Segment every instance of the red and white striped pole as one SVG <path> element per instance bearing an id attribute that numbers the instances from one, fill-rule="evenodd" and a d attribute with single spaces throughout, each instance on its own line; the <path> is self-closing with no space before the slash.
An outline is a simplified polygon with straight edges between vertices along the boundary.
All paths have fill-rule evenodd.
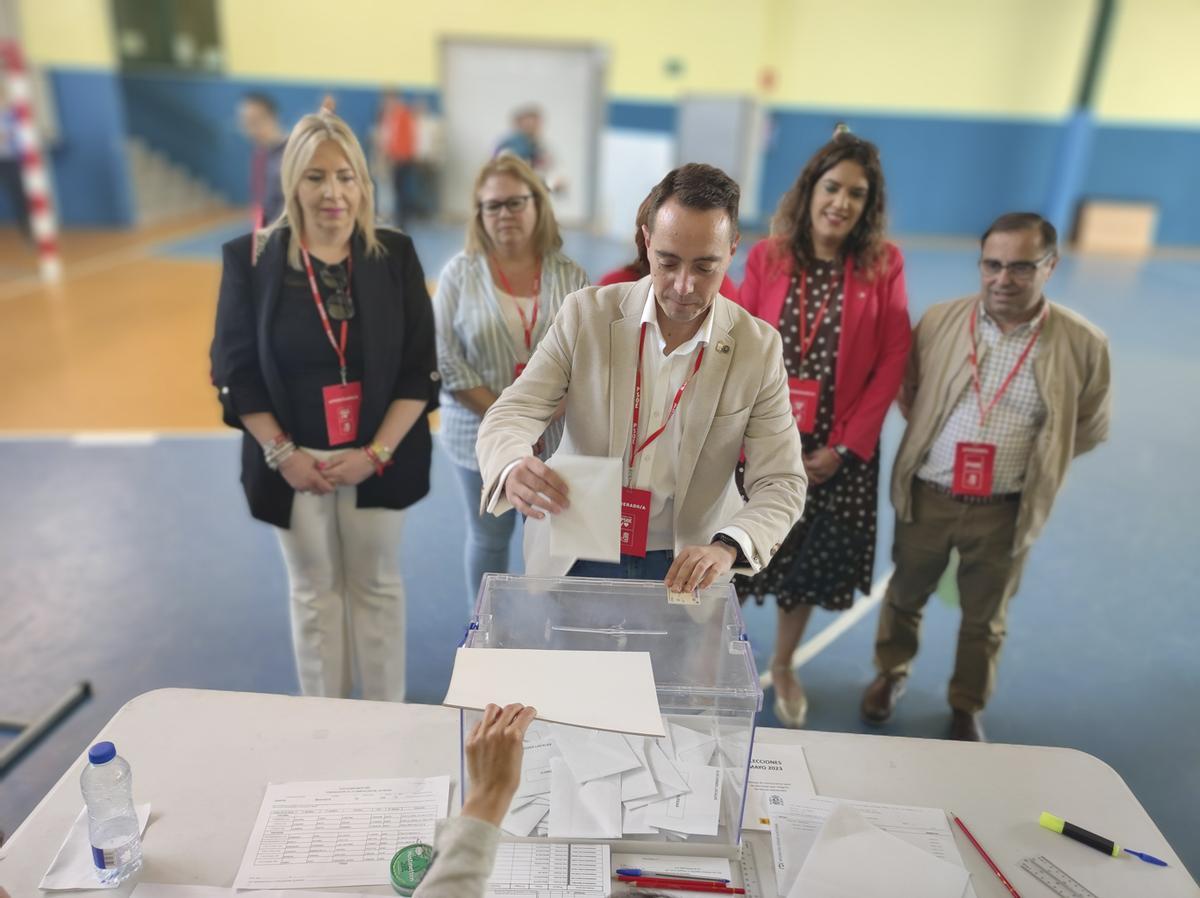
<path id="1" fill-rule="evenodd" d="M 2 41 L 0 45 L 0 63 L 3 67 L 7 85 L 7 92 L 15 125 L 13 137 L 15 151 L 19 154 L 23 187 L 29 212 L 31 230 L 37 247 L 40 273 L 43 280 L 53 283 L 61 278 L 62 270 L 57 238 L 58 230 L 50 189 L 50 182 L 31 105 L 32 89 L 20 46 L 14 41 Z"/>

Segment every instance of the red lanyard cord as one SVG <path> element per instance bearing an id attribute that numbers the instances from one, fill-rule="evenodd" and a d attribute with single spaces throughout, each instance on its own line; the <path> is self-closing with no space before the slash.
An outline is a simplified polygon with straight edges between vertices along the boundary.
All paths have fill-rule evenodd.
<path id="1" fill-rule="evenodd" d="M 306 248 L 302 245 L 301 252 L 305 266 L 308 280 L 313 298 L 329 343 L 337 354 L 339 362 L 339 367 L 342 384 L 346 384 L 347 378 L 346 350 L 348 330 L 348 321 L 342 320 L 340 340 L 335 339 L 330 321 L 319 291 L 309 254 Z M 352 282 L 352 255 L 347 255 L 348 279 L 347 290 Z"/>
<path id="2" fill-rule="evenodd" d="M 643 321 L 640 332 L 633 409 L 633 416 L 628 475 L 631 484 L 636 457 L 658 438 L 664 432 L 677 409 L 687 387 L 700 368 L 706 346 L 702 344 L 691 372 L 678 389 L 666 418 L 661 426 L 646 438 L 644 442 L 638 445 L 638 437 L 640 426 L 640 416 L 642 385 L 642 364 L 647 324 Z"/>
<path id="3" fill-rule="evenodd" d="M 534 302 L 531 320 L 528 320 L 519 300 L 502 268 L 497 260 L 493 257 L 491 261 L 506 293 L 513 297 L 524 331 L 524 339 L 526 351 L 532 351 L 532 336 L 538 320 L 542 266 L 539 260 L 532 287 L 532 297 Z"/>
<path id="4" fill-rule="evenodd" d="M 1040 336 L 1041 326 L 1044 321 L 1045 313 L 1040 317 L 1044 320 L 1035 324 L 1034 332 L 1017 361 L 987 405 L 984 406 L 978 360 L 976 327 L 978 307 L 976 306 L 972 311 L 969 323 L 971 346 L 969 358 L 972 368 L 973 387 L 975 392 L 980 413 L 980 428 L 985 427 L 987 417 L 1006 392 L 1025 362 Z"/>

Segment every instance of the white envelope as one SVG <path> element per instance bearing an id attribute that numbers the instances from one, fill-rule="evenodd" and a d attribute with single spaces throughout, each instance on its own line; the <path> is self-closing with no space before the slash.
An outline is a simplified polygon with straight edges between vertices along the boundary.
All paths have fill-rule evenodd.
<path id="1" fill-rule="evenodd" d="M 620 559 L 621 458 L 556 454 L 547 464 L 567 483 L 570 506 L 557 514 L 549 516 L 549 551 L 552 556 L 618 563 Z"/>
<path id="2" fill-rule="evenodd" d="M 551 838 L 595 838 L 606 839 L 619 838 L 622 834 L 622 811 L 620 799 L 620 777 L 616 776 L 596 780 L 583 784 L 578 784 L 563 759 L 556 758 L 552 760 L 552 785 L 548 823 L 548 833 Z"/>
<path id="3" fill-rule="evenodd" d="M 556 728 L 554 737 L 561 756 L 577 782 L 582 783 L 638 769 L 640 765 L 639 759 L 622 734 L 564 726 Z"/>
<path id="4" fill-rule="evenodd" d="M 721 768 L 693 765 L 685 765 L 681 769 L 690 791 L 649 805 L 647 810 L 646 823 L 662 831 L 685 834 L 715 836 L 718 832 L 720 815 Z"/>
<path id="5" fill-rule="evenodd" d="M 512 835 L 526 838 L 531 833 L 549 812 L 549 802 L 543 799 L 535 798 L 523 806 L 515 809 L 511 808 L 501 824 L 501 828 Z"/>
<path id="6" fill-rule="evenodd" d="M 670 723 L 671 738 L 674 748 L 674 758 L 680 764 L 708 766 L 717 744 L 716 736 L 712 732 L 705 733 L 677 723 Z"/>
<path id="7" fill-rule="evenodd" d="M 872 825 L 850 806 L 840 803 L 830 815 L 787 893 L 788 898 L 861 898 L 868 895 L 886 895 L 890 898 L 962 898 L 970 874 L 965 869 L 938 858 Z"/>
<path id="8" fill-rule="evenodd" d="M 646 738 L 639 736 L 625 736 L 627 743 L 637 757 L 640 768 L 623 772 L 621 781 L 622 785 L 621 796 L 623 802 L 641 799 L 649 799 L 658 795 L 658 788 L 650 769 L 646 753 Z"/>

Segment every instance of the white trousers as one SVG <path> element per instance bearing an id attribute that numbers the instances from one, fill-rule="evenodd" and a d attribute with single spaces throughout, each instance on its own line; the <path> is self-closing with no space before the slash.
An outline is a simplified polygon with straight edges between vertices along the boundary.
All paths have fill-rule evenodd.
<path id="1" fill-rule="evenodd" d="M 357 667 L 361 697 L 372 700 L 403 701 L 405 696 L 405 592 L 399 558 L 404 512 L 390 509 L 357 509 L 355 487 L 342 487 L 327 495 L 295 494 L 289 529 L 277 529 L 289 576 L 292 636 L 302 694 L 329 697 L 349 697 L 353 681 L 353 669 Z M 322 461 L 337 453 L 318 450 L 305 450 Z"/>

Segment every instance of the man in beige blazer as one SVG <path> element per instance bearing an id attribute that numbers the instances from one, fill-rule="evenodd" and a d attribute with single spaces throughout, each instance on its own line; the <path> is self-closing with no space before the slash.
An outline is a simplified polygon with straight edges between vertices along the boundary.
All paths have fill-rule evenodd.
<path id="1" fill-rule="evenodd" d="M 526 515 L 525 560 L 527 573 L 543 576 L 573 575 L 662 579 L 677 593 L 704 588 L 734 572 L 756 572 L 768 563 L 803 510 L 806 487 L 799 436 L 793 420 L 778 332 L 717 293 L 737 245 L 738 185 L 717 168 L 690 163 L 672 171 L 654 189 L 646 236 L 652 273 L 638 282 L 586 288 L 569 296 L 519 379 L 503 393 L 482 420 L 476 448 L 484 485 L 480 512 L 500 514 L 513 506 Z M 563 403 L 565 430 L 559 453 L 622 458 L 623 520 L 611 522 L 639 548 L 612 564 L 549 555 L 549 516 L 560 512 L 569 502 L 565 481 L 529 450 Z M 733 480 L 742 451 L 746 457 L 744 502 Z M 637 451 L 630 453 L 637 405 Z"/>
<path id="2" fill-rule="evenodd" d="M 1045 298 L 1043 290 L 1059 259 L 1054 227 L 1034 213 L 1011 213 L 996 220 L 981 239 L 981 292 L 931 307 L 916 328 L 899 403 L 908 423 L 893 469 L 891 493 L 897 517 L 893 551 L 895 566 L 881 609 L 874 657 L 878 675 L 863 695 L 862 715 L 874 725 L 888 720 L 902 693 L 917 650 L 923 608 L 947 566 L 952 548 L 960 553 L 957 577 L 962 617 L 948 699 L 952 709 L 950 738 L 982 742 L 981 712 L 994 689 L 1008 603 L 1017 591 L 1028 552 L 1043 528 L 1072 461 L 1107 439 L 1110 415 L 1110 373 L 1108 341 L 1100 330 L 1076 313 Z"/>

